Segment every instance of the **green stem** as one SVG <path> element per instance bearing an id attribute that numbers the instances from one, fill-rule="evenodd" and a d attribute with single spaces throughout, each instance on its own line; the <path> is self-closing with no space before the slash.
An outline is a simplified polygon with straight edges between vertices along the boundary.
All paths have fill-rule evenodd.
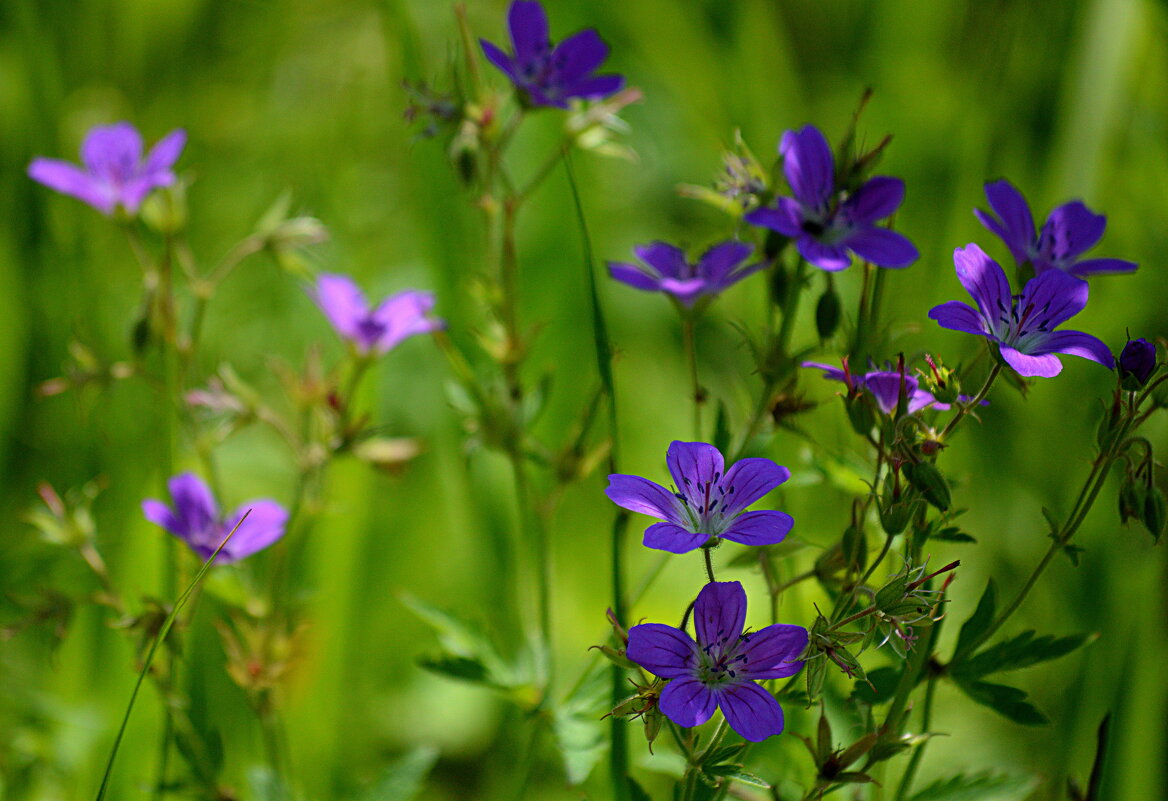
<path id="1" fill-rule="evenodd" d="M 710 547 L 702 547 L 706 572 L 708 577 L 708 581 L 712 583 L 716 581 L 712 564 L 711 549 Z"/>
<path id="2" fill-rule="evenodd" d="M 695 440 L 702 441 L 702 406 L 704 399 L 704 394 L 700 384 L 698 372 L 695 336 L 695 321 L 692 314 L 684 313 L 682 319 L 683 341 L 683 348 L 690 377 L 691 393 L 693 408 L 693 429 Z"/>
<path id="3" fill-rule="evenodd" d="M 898 788 L 896 796 L 897 801 L 903 801 L 910 793 L 916 772 L 923 757 L 928 740 L 926 740 L 916 747 L 905 770 Z M 931 722 L 937 680 L 937 676 L 930 676 L 927 681 L 921 724 L 921 732 L 927 733 Z"/>
<path id="4" fill-rule="evenodd" d="M 1002 370 L 1001 362 L 995 362 L 984 384 L 977 394 L 970 402 L 959 405 L 957 413 L 948 423 L 939 436 L 939 440 L 944 442 L 961 420 L 984 400 L 993 384 Z"/>

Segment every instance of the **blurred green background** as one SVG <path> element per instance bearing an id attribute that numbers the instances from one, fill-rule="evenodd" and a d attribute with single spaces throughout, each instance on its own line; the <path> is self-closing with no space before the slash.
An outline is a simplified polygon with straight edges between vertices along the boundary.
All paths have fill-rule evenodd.
<path id="1" fill-rule="evenodd" d="M 0 496 L 0 622 L 11 627 L 51 589 L 79 599 L 98 588 L 77 558 L 43 543 L 20 516 L 35 505 L 37 481 L 75 487 L 100 474 L 110 483 L 96 505 L 100 547 L 128 598 L 160 594 L 162 533 L 140 518 L 139 500 L 159 494 L 157 397 L 133 383 L 39 400 L 33 388 L 62 372 L 72 338 L 110 359 L 125 358 L 139 295 L 139 272 L 119 232 L 95 211 L 28 181 L 23 171 L 35 154 L 73 159 L 88 127 L 127 118 L 152 142 L 176 126 L 191 137 L 178 166 L 192 179 L 190 238 L 205 265 L 222 255 L 283 191 L 330 227 L 333 239 L 313 255 L 319 269 L 353 274 L 374 298 L 408 287 L 434 289 L 456 340 L 470 342 L 478 317 L 466 281 L 489 265 L 477 213 L 446 160 L 443 141 L 420 141 L 403 120 L 405 78 L 448 84 L 459 49 L 451 5 L 431 0 L 8 0 L 0 5 L 0 287 L 0 424 L 5 448 Z M 1167 335 L 1164 204 L 1168 159 L 1168 7 L 1140 0 L 917 2 L 623 0 L 619 3 L 547 2 L 553 39 L 594 26 L 613 47 L 607 66 L 644 90 L 645 100 L 624 112 L 636 164 L 580 153 L 575 160 L 598 259 L 628 259 L 632 246 L 659 238 L 699 249 L 730 234 L 724 217 L 676 193 L 675 184 L 712 181 L 735 128 L 767 162 L 782 130 L 813 122 L 838 141 L 865 86 L 876 90 L 860 126 L 869 144 L 894 134 L 879 172 L 904 177 L 909 190 L 896 224 L 920 247 L 921 261 L 887 279 L 887 317 L 898 325 L 897 350 L 940 352 L 949 364 L 971 356 L 978 345 L 925 317 L 932 304 L 965 297 L 953 275 L 951 249 L 976 240 L 1000 260 L 1008 254 L 971 216 L 986 180 L 1006 176 L 1028 196 L 1040 221 L 1051 207 L 1075 196 L 1109 217 L 1100 254 L 1139 261 L 1137 275 L 1094 280 L 1089 308 L 1073 322 L 1119 349 L 1127 332 L 1148 338 Z M 330 472 L 327 503 L 304 548 L 307 636 L 285 702 L 295 781 L 309 799 L 351 798 L 397 756 L 421 743 L 441 751 L 423 799 L 510 798 L 523 721 L 494 695 L 421 672 L 414 659 L 435 649 L 434 635 L 399 602 L 400 590 L 488 623 L 501 592 L 491 538 L 510 523 L 512 504 L 506 463 L 484 452 L 465 454 L 461 422 L 445 401 L 446 366 L 429 342 L 411 340 L 377 365 L 365 399 L 391 434 L 424 437 L 428 450 L 397 479 L 344 460 Z M 1033 799 L 1062 799 L 1067 775 L 1086 781 L 1100 717 L 1115 714 L 1104 798 L 1166 798 L 1168 614 L 1166 558 L 1141 529 L 1119 527 L 1110 486 L 1076 541 L 1087 549 L 1079 569 L 1059 559 L 1005 633 L 1032 626 L 1044 633 L 1101 632 L 1092 647 L 1013 677 L 1052 718 L 1049 729 L 1016 727 L 942 684 L 932 742 L 920 780 L 983 767 L 1037 778 Z M 951 610 L 964 620 L 989 574 L 1016 588 L 1047 547 L 1040 507 L 1066 511 L 1088 467 L 1096 418 L 1113 376 L 1085 361 L 1066 357 L 1063 376 L 1035 382 L 1028 399 L 1004 390 L 944 458 L 978 546 L 937 545 L 932 564 L 962 558 Z M 134 676 L 134 653 L 103 613 L 83 606 L 56 631 L 52 622 L 7 631 L 0 643 L 0 799 L 77 799 L 92 795 Z M 519 222 L 523 322 L 542 327 L 528 377 L 551 373 L 554 389 L 540 431 L 564 429 L 596 381 L 573 207 L 562 172 L 553 173 Z M 662 479 L 668 441 L 690 435 L 676 317 L 665 300 L 604 281 L 601 290 L 617 346 L 624 471 Z M 259 257 L 231 277 L 209 313 L 203 369 L 229 359 L 247 379 L 276 394 L 272 357 L 299 365 L 315 342 L 334 360 L 342 347 L 298 281 Z M 554 522 L 556 653 L 565 676 L 576 676 L 606 631 L 610 507 L 597 474 L 570 489 Z M 219 727 L 226 741 L 225 780 L 246 794 L 248 770 L 261 759 L 259 729 L 223 670 L 213 593 L 201 603 L 189 641 L 193 713 Z M 762 285 L 748 281 L 719 301 L 699 333 L 705 383 L 742 420 L 757 387 L 731 320 L 762 320 Z M 829 545 L 847 523 L 847 493 L 811 466 L 805 441 L 780 432 L 770 454 L 796 476 L 773 500 L 796 517 L 798 537 L 815 546 Z M 259 431 L 232 441 L 222 456 L 230 507 L 258 495 L 288 498 L 295 472 L 281 443 Z M 145 798 L 161 719 L 155 694 L 146 689 L 123 747 L 111 798 Z M 673 621 L 702 581 L 698 559 L 674 559 L 630 617 Z M 855 450 L 832 386 L 806 376 L 808 396 L 822 402 L 803 422 L 832 448 Z M 788 734 L 756 752 L 763 777 L 807 778 L 802 746 Z M 603 782 L 569 790 L 549 748 L 528 795 L 536 798 L 607 798 Z M 550 111 L 513 148 L 514 172 L 524 176 L 540 163 L 558 124 Z M 475 35 L 505 42 L 505 2 L 467 1 Z M 656 560 L 637 545 L 642 519 L 635 520 L 628 557 L 633 584 Z M 782 619 L 809 625 L 814 594 L 792 592 Z M 726 570 L 753 594 L 763 592 L 756 573 Z M 788 709 L 789 729 L 808 731 L 811 716 Z M 837 281 L 845 298 L 856 296 L 859 272 Z M 1165 445 L 1165 421 L 1156 419 L 1148 436 Z M 633 737 L 638 776 L 649 754 Z M 814 557 L 814 549 L 788 566 L 793 575 Z M 795 341 L 812 343 L 809 321 Z"/>

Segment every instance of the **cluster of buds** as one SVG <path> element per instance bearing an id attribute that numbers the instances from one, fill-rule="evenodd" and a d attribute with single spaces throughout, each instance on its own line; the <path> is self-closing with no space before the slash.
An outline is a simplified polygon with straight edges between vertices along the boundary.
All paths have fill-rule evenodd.
<path id="1" fill-rule="evenodd" d="M 660 732 L 666 717 L 657 707 L 663 683 L 661 679 L 655 677 L 648 679 L 635 663 L 631 662 L 625 655 L 628 643 L 628 631 L 620 624 L 611 608 L 605 612 L 612 627 L 615 641 L 619 648 L 608 645 L 592 646 L 618 667 L 638 673 L 638 680 L 629 679 L 634 692 L 617 704 L 608 715 L 618 718 L 640 719 L 643 723 L 645 736 L 651 751 L 653 743 Z"/>
<path id="2" fill-rule="evenodd" d="M 874 612 L 872 616 L 874 622 L 868 630 L 864 643 L 865 647 L 874 641 L 877 636 L 883 637 L 877 648 L 887 644 L 901 657 L 906 657 L 918 637 L 913 627 L 929 627 L 943 616 L 939 610 L 942 598 L 954 576 L 949 574 L 940 589 L 927 589 L 923 586 L 933 577 L 953 570 L 959 565 L 959 561 L 955 561 L 936 571 L 926 574 L 927 564 L 911 567 L 906 564 L 904 571 L 891 577 L 876 594 L 873 603 Z"/>

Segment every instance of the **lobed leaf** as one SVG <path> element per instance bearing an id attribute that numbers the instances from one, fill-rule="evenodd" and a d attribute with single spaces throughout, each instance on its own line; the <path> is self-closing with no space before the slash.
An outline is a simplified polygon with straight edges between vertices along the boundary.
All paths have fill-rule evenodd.
<path id="1" fill-rule="evenodd" d="M 957 677 L 979 678 L 993 673 L 1015 670 L 1058 658 L 1071 652 L 1096 639 L 1096 634 L 1078 634 L 1060 637 L 1050 635 L 1035 637 L 1035 630 L 1029 630 L 1010 639 L 990 647 L 954 666 L 952 671 Z"/>

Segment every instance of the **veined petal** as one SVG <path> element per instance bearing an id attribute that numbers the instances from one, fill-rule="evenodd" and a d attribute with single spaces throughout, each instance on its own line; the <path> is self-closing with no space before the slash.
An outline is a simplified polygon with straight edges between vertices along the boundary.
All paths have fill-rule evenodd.
<path id="1" fill-rule="evenodd" d="M 680 502 L 673 494 L 663 487 L 640 476 L 621 474 L 612 474 L 608 476 L 609 484 L 605 491 L 608 498 L 620 507 L 642 514 L 676 523 L 683 522 Z"/>
<path id="2" fill-rule="evenodd" d="M 974 299 L 980 310 L 982 318 L 987 321 L 998 320 L 1000 316 L 1009 314 L 1013 306 L 1013 299 L 1008 280 L 1001 266 L 993 260 L 975 243 L 971 243 L 964 248 L 957 248 L 954 252 L 954 260 L 957 276 L 962 285 Z M 993 330 L 997 330 L 998 326 L 992 326 Z"/>
<path id="3" fill-rule="evenodd" d="M 1111 369 L 1115 366 L 1114 357 L 1107 345 L 1098 338 L 1086 333 L 1072 330 L 1060 330 L 1053 332 L 1031 351 L 1031 355 L 1040 355 L 1050 353 L 1060 353 L 1082 357 L 1099 363 Z"/>
<path id="4" fill-rule="evenodd" d="M 635 247 L 634 252 L 639 259 L 654 269 L 664 277 L 681 278 L 685 277 L 689 271 L 685 255 L 679 248 L 656 240 L 648 245 Z"/>
<path id="5" fill-rule="evenodd" d="M 1126 260 L 1110 258 L 1099 258 L 1080 261 L 1065 270 L 1072 275 L 1081 277 L 1090 275 L 1101 274 L 1134 272 L 1138 267 L 1137 263 Z"/>
<path id="6" fill-rule="evenodd" d="M 682 493 L 688 498 L 694 508 L 705 505 L 706 483 L 714 485 L 721 479 L 724 472 L 724 462 L 722 454 L 713 446 L 705 443 L 673 441 L 667 450 L 667 465 L 678 491 Z"/>
<path id="7" fill-rule="evenodd" d="M 509 29 L 515 52 L 516 61 L 521 65 L 525 65 L 549 49 L 550 43 L 546 15 L 540 2 L 533 0 L 516 0 L 510 6 L 508 15 Z"/>
<path id="8" fill-rule="evenodd" d="M 804 206 L 819 210 L 826 202 L 834 190 L 834 159 L 830 146 L 822 133 L 813 125 L 807 125 L 798 131 L 786 131 L 781 137 L 779 151 L 783 159 L 783 169 L 785 177 L 797 200 Z"/>
<path id="9" fill-rule="evenodd" d="M 871 224 L 890 216 L 896 211 L 903 201 L 905 188 L 903 180 L 886 176 L 875 176 L 864 184 L 842 204 L 840 212 L 848 221 L 861 224 Z"/>
<path id="10" fill-rule="evenodd" d="M 645 271 L 632 264 L 621 262 L 608 262 L 609 275 L 616 280 L 642 290 L 651 291 L 657 291 L 661 289 L 659 278 L 647 275 Z"/>
<path id="11" fill-rule="evenodd" d="M 784 678 L 794 675 L 802 668 L 803 663 L 797 659 L 803 652 L 807 645 L 809 637 L 807 630 L 801 626 L 784 624 L 775 624 L 749 634 L 741 650 L 747 657 L 741 667 L 741 675 L 745 678 L 754 680 Z"/>
<path id="12" fill-rule="evenodd" d="M 1054 209 L 1049 216 L 1039 237 L 1039 245 L 1044 255 L 1057 263 L 1073 259 L 1096 245 L 1102 237 L 1106 226 L 1105 215 L 1092 213 L 1081 201 L 1071 201 Z"/>
<path id="13" fill-rule="evenodd" d="M 1000 344 L 1000 351 L 1003 358 L 1018 374 L 1024 377 L 1055 377 L 1061 372 L 1062 364 L 1054 354 L 1032 355 L 1025 354 L 1005 344 Z"/>
<path id="14" fill-rule="evenodd" d="M 597 69 L 608 56 L 609 47 L 594 29 L 586 29 L 569 37 L 557 45 L 552 55 L 552 61 L 556 71 L 555 80 L 565 85 L 581 80 Z"/>
<path id="15" fill-rule="evenodd" d="M 744 627 L 747 601 L 745 592 L 740 582 L 710 582 L 705 584 L 695 600 L 693 618 L 698 646 L 704 648 L 712 644 L 720 645 L 737 640 Z"/>
<path id="16" fill-rule="evenodd" d="M 796 244 L 801 255 L 810 263 L 829 272 L 844 270 L 851 265 L 851 257 L 846 248 L 842 246 L 825 245 L 808 234 L 803 233 L 798 236 Z"/>
<path id="17" fill-rule="evenodd" d="M 778 702 L 768 691 L 751 681 L 744 680 L 726 685 L 718 690 L 716 695 L 718 704 L 722 710 L 727 722 L 733 730 L 745 739 L 754 742 L 760 742 L 773 735 L 781 734 L 784 727 L 784 715 Z"/>
<path id="18" fill-rule="evenodd" d="M 733 515 L 744 509 L 790 478 L 790 470 L 767 458 L 756 457 L 739 460 L 728 469 L 720 484 L 724 491 L 721 512 L 725 516 Z"/>
<path id="19" fill-rule="evenodd" d="M 683 526 L 670 522 L 662 522 L 651 525 L 645 530 L 643 538 L 643 546 L 650 548 L 677 554 L 687 553 L 700 547 L 711 538 L 709 533 L 695 532 Z"/>
<path id="20" fill-rule="evenodd" d="M 935 320 L 943 327 L 953 330 L 992 337 L 982 316 L 967 304 L 959 301 L 950 301 L 934 307 L 928 312 L 928 317 Z"/>
<path id="21" fill-rule="evenodd" d="M 715 281 L 721 280 L 728 275 L 743 261 L 751 254 L 753 247 L 745 243 L 731 240 L 711 247 L 700 257 L 696 272 L 706 280 Z"/>
<path id="22" fill-rule="evenodd" d="M 682 677 L 669 681 L 662 690 L 659 700 L 659 708 L 671 721 L 680 726 L 689 728 L 700 725 L 708 721 L 717 707 L 717 702 L 712 692 L 696 678 Z"/>
<path id="23" fill-rule="evenodd" d="M 1024 197 L 1012 184 L 1005 179 L 985 184 L 985 193 L 991 208 L 1001 221 L 1003 232 L 995 231 L 1007 245 L 1015 259 L 1020 263 L 1026 260 L 1029 247 L 1036 241 L 1036 231 L 1030 209 Z"/>
<path id="24" fill-rule="evenodd" d="M 221 533 L 225 537 L 239 524 L 238 528 L 219 554 L 218 561 L 225 563 L 240 560 L 271 545 L 283 536 L 289 513 L 278 503 L 269 499 L 257 499 L 239 507 L 221 527 Z M 248 517 L 240 522 L 246 512 Z M 212 543 L 213 547 L 218 547 L 219 543 Z"/>
<path id="25" fill-rule="evenodd" d="M 676 628 L 663 624 L 650 623 L 632 626 L 628 632 L 628 644 L 625 654 L 627 658 L 657 676 L 670 679 L 691 675 L 699 659 L 698 646 L 686 633 Z"/>
<path id="26" fill-rule="evenodd" d="M 360 335 L 360 321 L 366 315 L 368 308 L 365 296 L 355 282 L 347 276 L 339 274 L 322 274 L 318 278 L 313 297 L 336 331 L 345 339 L 356 340 Z"/>
<path id="27" fill-rule="evenodd" d="M 889 268 L 902 268 L 910 265 L 919 258 L 919 252 L 909 239 L 902 234 L 885 228 L 869 227 L 858 229 L 847 236 L 841 243 L 861 258 L 876 265 Z"/>
<path id="28" fill-rule="evenodd" d="M 1086 282 L 1059 270 L 1049 270 L 1028 281 L 1022 291 L 1018 305 L 1019 313 L 1025 322 L 1020 327 L 1026 330 L 1032 330 L 1040 326 L 1049 331 L 1082 311 L 1087 302 L 1089 290 Z"/>
<path id="29" fill-rule="evenodd" d="M 882 412 L 886 414 L 892 413 L 898 405 L 901 392 L 902 384 L 906 401 L 911 398 L 918 387 L 918 382 L 915 377 L 896 371 L 878 371 L 865 374 L 865 386 L 872 394 Z"/>
<path id="30" fill-rule="evenodd" d="M 146 159 L 143 170 L 146 175 L 155 175 L 159 173 L 165 173 L 170 176 L 168 183 L 173 180 L 173 175 L 169 172 L 180 156 L 185 144 L 187 137 L 186 131 L 180 128 L 170 132 L 155 144 Z M 155 182 L 154 186 L 162 186 L 167 184 Z"/>
<path id="31" fill-rule="evenodd" d="M 31 162 L 28 168 L 28 174 L 30 178 L 58 192 L 77 198 L 106 215 L 112 213 L 117 201 L 116 192 L 109 183 L 96 178 L 75 165 L 61 160 L 39 157 Z"/>
<path id="32" fill-rule="evenodd" d="M 782 541 L 793 526 L 793 518 L 785 512 L 770 510 L 760 510 L 741 514 L 718 537 L 746 545 L 757 546 L 775 544 Z"/>
<path id="33" fill-rule="evenodd" d="M 795 237 L 801 234 L 801 226 L 803 218 L 801 206 L 792 198 L 780 197 L 777 201 L 777 208 L 765 207 L 756 209 L 746 214 L 744 218 L 747 223 L 776 231 L 788 237 Z"/>

